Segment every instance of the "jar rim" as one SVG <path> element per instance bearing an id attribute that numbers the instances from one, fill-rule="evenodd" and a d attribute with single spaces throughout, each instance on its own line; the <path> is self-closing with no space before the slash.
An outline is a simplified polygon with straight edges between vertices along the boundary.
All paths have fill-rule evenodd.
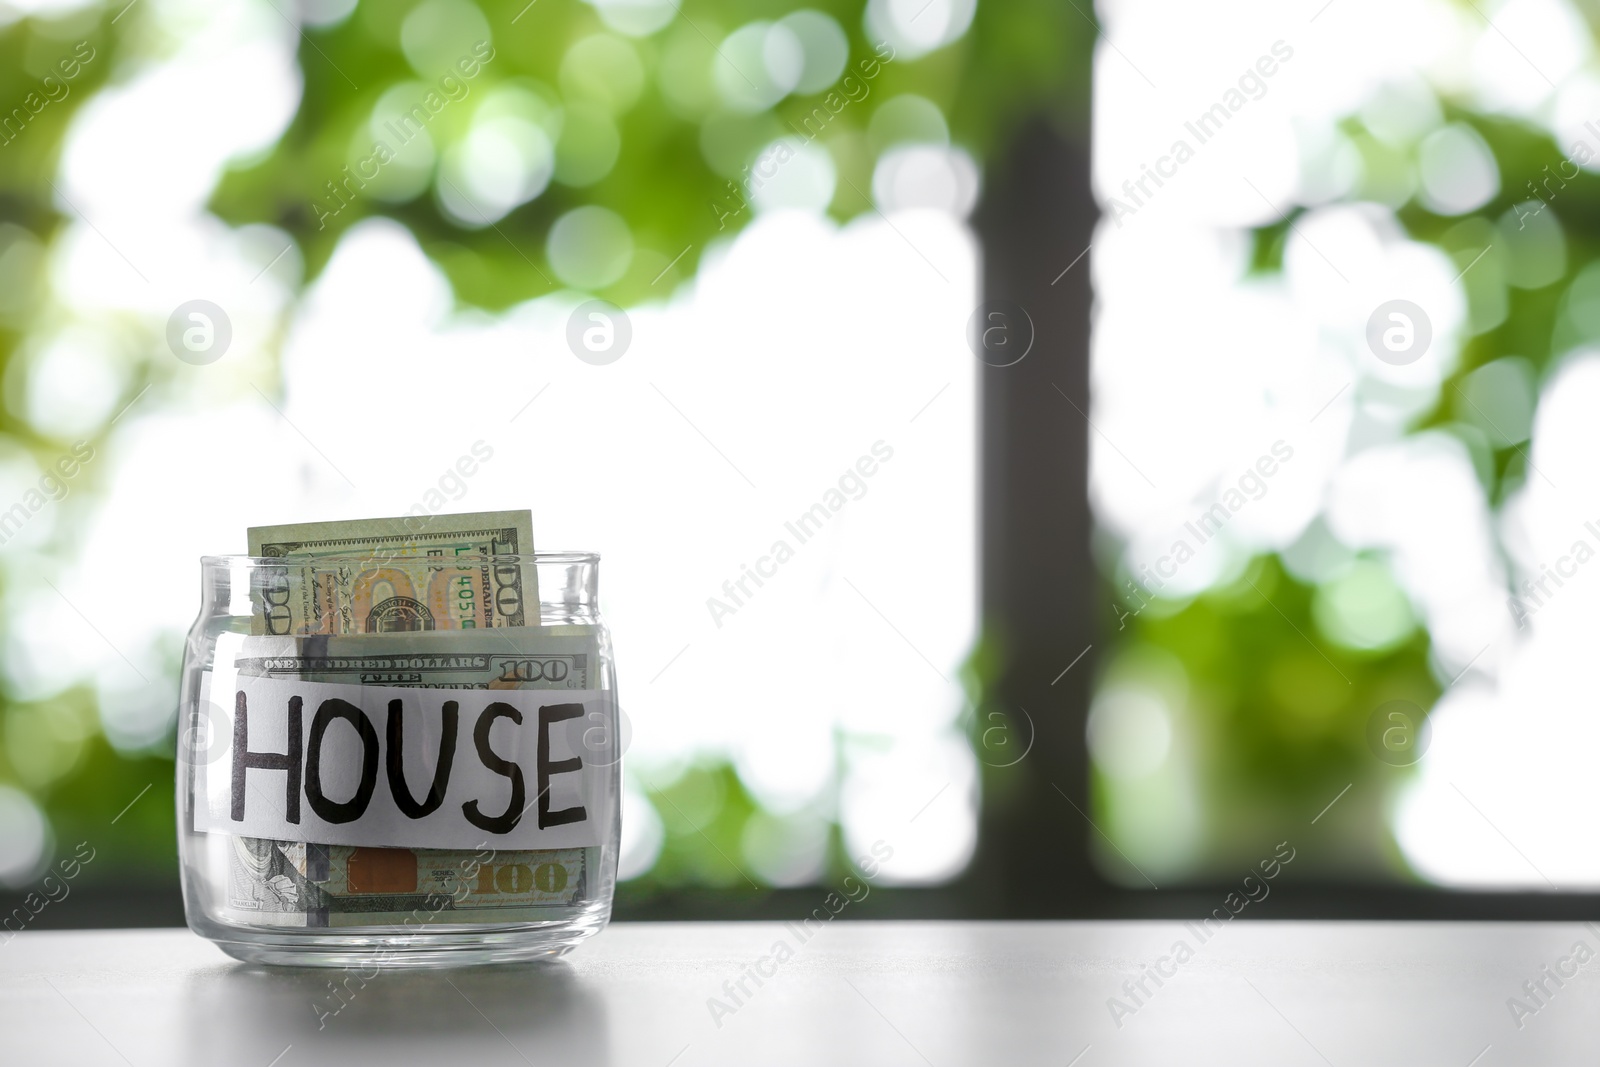
<path id="1" fill-rule="evenodd" d="M 280 566 L 286 563 L 350 564 L 368 566 L 375 562 L 424 563 L 437 561 L 437 565 L 462 564 L 526 564 L 567 566 L 599 563 L 601 558 L 598 552 L 560 550 L 518 554 L 468 554 L 445 557 L 405 555 L 386 556 L 379 552 L 364 552 L 332 554 L 314 553 L 267 557 L 233 554 L 207 554 L 200 557 L 202 566 Z"/>

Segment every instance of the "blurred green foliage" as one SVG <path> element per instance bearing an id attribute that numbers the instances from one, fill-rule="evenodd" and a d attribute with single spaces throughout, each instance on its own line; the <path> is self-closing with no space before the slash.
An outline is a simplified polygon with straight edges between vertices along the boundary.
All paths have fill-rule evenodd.
<path id="1" fill-rule="evenodd" d="M 75 114 L 111 79 L 125 50 L 111 24 L 116 8 L 93 8 L 52 19 L 24 19 L 0 30 L 0 371 L 14 397 L 22 353 L 31 337 L 56 316 L 46 266 L 49 246 L 68 220 L 70 208 L 59 195 L 55 173 L 64 136 Z M 48 814 L 54 839 L 68 851 L 78 841 L 89 840 L 96 851 L 96 862 L 85 869 L 85 881 L 170 881 L 176 864 L 172 759 L 168 756 L 118 752 L 100 732 L 94 691 L 81 685 L 43 701 L 19 702 L 8 685 L 0 688 L 0 782 L 30 794 Z M 0 406 L 0 444 L 34 453 L 43 465 L 56 461 L 63 447 L 57 435 L 24 419 L 15 402 Z M 91 463 L 73 483 L 76 507 L 102 487 L 103 470 Z M 17 625 L 16 604 L 8 597 L 0 629 L 9 635 Z M 0 595 L 10 594 L 10 567 L 0 571 Z M 106 834 L 108 822 L 137 799 L 117 821 L 119 834 Z"/>
<path id="2" fill-rule="evenodd" d="M 672 0 L 655 29 L 634 35 L 611 28 L 594 5 L 579 0 L 423 0 L 359 5 L 328 23 L 302 25 L 295 48 L 303 88 L 291 122 L 274 146 L 226 170 L 208 205 L 228 225 L 269 224 L 292 236 L 311 285 L 350 226 L 379 215 L 404 224 L 448 277 L 461 304 L 496 310 L 572 285 L 624 304 L 667 297 L 713 247 L 752 220 L 752 171 L 780 138 L 812 138 L 838 174 L 827 212 L 840 221 L 871 211 L 876 159 L 898 142 L 945 137 L 983 162 L 1028 118 L 1043 114 L 1082 136 L 1091 23 L 1082 11 L 1046 0 L 979 3 L 972 26 L 954 42 L 917 57 L 886 45 L 867 30 L 863 0 L 811 0 L 803 9 L 833 18 L 847 52 L 835 77 L 755 107 L 747 99 L 762 75 L 728 40 L 735 30 L 786 18 L 802 7 L 766 0 Z M 0 358 L 11 400 L 0 412 L 0 437 L 49 462 L 62 446 L 51 428 L 29 425 L 16 401 L 30 349 L 66 315 L 52 292 L 46 256 L 77 209 L 63 194 L 56 174 L 71 118 L 105 84 L 134 77 L 176 50 L 184 19 L 121 1 L 63 15 L 27 17 L 0 26 L 0 108 L 55 94 L 15 135 L 0 135 Z M 102 857 L 84 871 L 84 882 L 171 883 L 176 877 L 171 759 L 161 753 L 118 751 L 100 730 L 94 691 L 85 686 L 27 704 L 0 678 L 0 783 L 27 792 L 45 811 L 58 844 L 90 838 Z M 645 895 L 679 886 L 743 884 L 747 849 L 827 825 L 831 812 L 779 818 L 761 811 L 726 761 L 710 759 L 647 791 L 665 834 L 659 862 L 632 890 Z M 597 207 L 622 224 L 633 250 L 620 273 L 586 285 L 551 261 L 551 231 L 562 218 L 594 220 Z M 508 145 L 522 154 L 508 173 L 526 180 L 509 207 L 483 204 L 464 175 L 505 164 Z M 165 372 L 170 357 L 154 348 L 135 360 L 128 397 Z M 61 91 L 45 81 L 82 40 L 93 53 Z M 88 520 L 102 466 L 74 483 L 71 515 Z M 70 560 L 77 538 L 67 522 L 44 554 Z M 827 831 L 827 867 L 843 867 L 836 831 Z M 272 26 L 286 10 L 270 3 L 253 13 Z M 407 112 L 425 136 L 395 136 Z M 0 627 L 17 626 L 14 603 Z M 338 11 L 336 2 L 301 9 Z"/>
<path id="3" fill-rule="evenodd" d="M 554 223 L 576 208 L 600 206 L 624 220 L 636 251 L 620 278 L 588 288 L 622 305 L 665 294 L 693 272 L 708 247 L 749 222 L 752 188 L 784 158 L 768 148 L 784 137 L 824 145 L 838 175 L 828 211 L 842 220 L 872 209 L 872 169 L 882 150 L 913 131 L 872 124 L 882 102 L 908 92 L 934 104 L 945 117 L 952 141 L 982 155 L 1010 132 L 1017 118 L 1047 110 L 1066 120 L 1077 112 L 1065 90 L 1084 80 L 1069 61 L 1091 30 L 1072 9 L 1037 0 L 981 4 L 970 32 L 953 44 L 914 59 L 866 33 L 860 0 L 820 0 L 805 7 L 832 17 L 849 43 L 843 72 L 815 92 L 790 94 L 770 107 L 731 106 L 717 76 L 741 94 L 764 75 L 726 41 L 740 27 L 781 18 L 794 10 L 765 0 L 693 0 L 656 33 L 634 38 L 611 31 L 594 8 L 574 0 L 472 4 L 432 0 L 445 39 L 407 49 L 403 36 L 425 5 L 363 5 L 332 29 L 309 29 L 299 53 L 306 83 L 301 105 L 285 137 L 266 158 L 228 173 L 213 201 L 215 211 L 231 223 L 270 222 L 293 235 L 314 278 L 348 226 L 374 214 L 401 220 L 449 276 L 461 301 L 494 310 L 562 287 L 547 241 Z M 553 143 L 554 175 L 545 191 L 491 221 L 442 203 L 465 192 L 423 156 L 419 179 L 365 188 L 359 178 L 382 168 L 358 166 L 394 125 L 372 119 L 424 101 L 431 91 L 440 106 L 425 128 L 439 158 L 447 158 L 491 118 L 507 115 L 536 122 Z M 487 38 L 493 58 L 473 63 L 475 44 Z M 388 168 L 403 168 L 408 157 L 391 138 L 397 159 Z M 465 27 L 464 10 L 481 11 L 481 22 Z"/>
<path id="4" fill-rule="evenodd" d="M 35 314 L 49 303 L 49 280 L 43 271 L 45 249 L 66 219 L 66 209 L 53 186 L 62 141 L 73 116 L 109 78 L 118 61 L 119 44 L 107 25 L 110 15 L 97 9 L 54 21 L 27 19 L 0 30 L 0 358 L 7 367 L 37 320 Z M 44 436 L 7 405 L 0 409 L 0 434 L 35 447 Z M 63 70 L 75 70 L 71 78 Z"/>
<path id="5" fill-rule="evenodd" d="M 1357 879 L 1412 879 L 1391 835 L 1393 803 L 1416 769 L 1375 759 L 1367 733 L 1371 718 L 1387 700 L 1404 700 L 1428 710 L 1451 682 L 1431 660 L 1426 627 L 1402 624 L 1404 639 L 1364 652 L 1329 617 L 1336 579 L 1317 584 L 1289 573 L 1278 555 L 1251 559 L 1243 575 L 1184 603 L 1154 602 L 1128 591 L 1121 573 L 1103 586 L 1113 650 L 1106 674 L 1150 668 L 1152 651 L 1180 665 L 1189 685 L 1180 726 L 1196 767 L 1193 861 L 1182 877 L 1223 877 L 1254 861 L 1262 843 L 1304 835 L 1310 817 L 1349 785 L 1352 790 L 1321 826 L 1339 839 L 1338 849 L 1308 851 L 1294 875 Z M 1478 113 L 1441 100 L 1441 122 L 1466 124 L 1490 147 L 1500 176 L 1497 193 L 1465 215 L 1436 215 L 1419 198 L 1419 137 L 1398 142 L 1390 129 L 1386 139 L 1355 116 L 1339 128 L 1359 154 L 1358 177 L 1345 199 L 1386 205 L 1408 237 L 1438 246 L 1457 267 L 1468 304 L 1464 343 L 1432 406 L 1408 423 L 1407 432 L 1440 431 L 1456 436 L 1472 458 L 1489 507 L 1498 508 L 1529 476 L 1527 427 L 1499 427 L 1473 389 L 1493 389 L 1498 403 L 1511 403 L 1504 390 L 1526 366 L 1532 395 L 1564 355 L 1600 338 L 1600 317 L 1587 312 L 1590 290 L 1600 292 L 1600 177 L 1575 165 L 1600 146 L 1591 133 L 1585 149 L 1559 145 L 1547 131 L 1515 119 Z M 1261 275 L 1279 272 L 1292 226 L 1311 208 L 1295 207 L 1282 222 L 1255 230 L 1251 270 Z M 1170 799 L 1138 798 L 1103 773 L 1096 773 L 1096 805 L 1113 817 L 1141 807 L 1149 819 Z M 1380 601 L 1399 592 L 1392 578 L 1381 588 L 1343 591 L 1353 606 L 1382 614 Z M 1145 883 L 1108 849 L 1100 866 L 1130 886 Z M 1385 574 L 1390 562 L 1378 554 L 1355 562 L 1368 574 Z M 1474 374 L 1493 364 L 1497 375 L 1474 384 Z"/>
<path id="6" fill-rule="evenodd" d="M 968 33 L 924 57 L 885 56 L 864 27 L 861 0 L 814 0 L 846 33 L 850 67 L 868 91 L 833 110 L 828 87 L 744 112 L 729 106 L 715 80 L 719 46 L 739 27 L 792 13 L 772 0 L 687 0 L 658 30 L 636 37 L 612 31 L 591 5 L 574 0 L 415 3 L 364 3 L 334 25 L 306 28 L 296 49 L 305 86 L 292 122 L 272 149 L 226 172 L 210 206 L 228 224 L 271 223 L 294 238 L 312 282 L 350 225 L 377 215 L 404 223 L 449 277 L 462 304 L 497 310 L 564 286 L 550 252 L 552 227 L 576 209 L 603 208 L 625 224 L 633 252 L 618 275 L 588 288 L 623 305 L 667 296 L 715 245 L 751 220 L 744 169 L 824 106 L 830 115 L 819 139 L 839 176 L 827 212 L 842 220 L 870 211 L 874 162 L 900 133 L 875 119 L 884 100 L 912 93 L 936 106 L 955 144 L 990 162 L 1026 120 L 1041 113 L 1074 136 L 1085 137 L 1087 6 L 1044 0 L 981 0 Z M 1293 577 L 1276 557 L 1258 558 L 1240 578 L 1183 604 L 1138 610 L 1109 578 L 1103 588 L 1110 651 L 1104 672 L 1147 667 L 1147 653 L 1181 665 L 1191 693 L 1185 724 L 1199 753 L 1202 857 L 1190 876 L 1220 873 L 1286 835 L 1347 782 L 1375 801 L 1345 803 L 1329 818 L 1349 847 L 1326 862 L 1350 874 L 1392 875 L 1401 865 L 1386 843 L 1385 801 L 1411 772 L 1374 760 L 1363 737 L 1370 714 L 1384 700 L 1406 699 L 1428 708 L 1441 690 L 1422 627 L 1377 650 L 1362 651 L 1336 641 L 1317 605 L 1338 594 Z M 1388 142 L 1353 117 L 1342 128 L 1363 162 L 1354 197 L 1388 203 L 1410 235 L 1442 247 L 1463 270 L 1473 331 L 1435 406 L 1410 428 L 1443 427 L 1467 443 L 1490 502 L 1497 504 L 1528 476 L 1522 442 L 1495 440 L 1462 397 L 1469 374 L 1501 358 L 1520 355 L 1542 373 L 1565 351 L 1600 334 L 1600 286 L 1592 272 L 1600 223 L 1600 178 L 1562 165 L 1568 153 L 1532 124 L 1445 106 L 1445 119 L 1469 123 L 1494 150 L 1501 191 L 1467 217 L 1434 216 L 1414 199 L 1417 145 Z M 52 184 L 70 118 L 110 78 L 162 51 L 144 10 L 119 3 L 50 19 L 29 17 L 0 28 L 0 109 L 26 108 L 26 127 L 0 145 L 0 356 L 9 383 L 27 343 L 53 314 L 44 254 L 72 211 Z M 0 782 L 24 789 L 45 807 L 60 842 L 91 837 L 102 853 L 85 878 L 171 880 L 175 867 L 170 759 L 115 750 L 97 729 L 93 694 L 81 688 L 29 705 L 0 688 Z M 663 819 L 664 850 L 640 892 L 692 885 L 735 885 L 747 828 L 762 813 L 727 763 L 699 763 L 648 796 Z M 507 118 L 538 127 L 551 148 L 549 185 L 486 222 L 450 209 L 449 161 L 487 124 Z M 425 123 L 431 152 L 382 164 L 379 178 L 343 183 L 372 154 L 385 124 L 434 92 L 442 102 Z M 1519 209 L 1539 189 L 1562 236 L 1561 257 L 1525 252 Z M 7 405 L 0 412 L 0 438 L 51 459 L 59 443 Z M 95 51 L 59 96 L 34 112 L 27 103 L 81 40 Z M 1288 223 L 1255 232 L 1255 270 L 1279 269 Z M 1003 653 L 991 634 L 967 671 L 971 685 L 992 676 Z M 1112 811 L 1126 800 L 1097 776 L 1096 801 Z M 114 838 L 93 833 L 132 800 Z"/>
<path id="7" fill-rule="evenodd" d="M 1134 596 L 1110 612 L 1125 628 L 1111 627 L 1113 640 L 1106 680 L 1137 673 L 1144 685 L 1161 678 L 1164 658 L 1183 667 L 1180 731 L 1193 749 L 1201 841 L 1189 848 L 1190 864 L 1179 876 L 1203 880 L 1253 865 L 1264 843 L 1303 837 L 1310 819 L 1349 784 L 1362 785 L 1332 824 L 1343 829 L 1338 849 L 1308 850 L 1299 875 L 1381 877 L 1400 863 L 1389 844 L 1384 799 L 1409 772 L 1376 759 L 1366 735 L 1373 712 L 1388 701 L 1402 700 L 1428 710 L 1442 690 L 1429 665 L 1427 630 L 1406 621 L 1396 641 L 1368 651 L 1339 644 L 1319 625 L 1316 598 L 1328 591 L 1294 578 L 1275 555 L 1255 557 L 1241 576 L 1182 604 L 1141 606 Z M 1096 800 L 1103 809 L 1134 804 L 1103 775 L 1097 775 Z M 1101 857 L 1103 868 L 1132 885 L 1144 881 L 1114 855 Z"/>
<path id="8" fill-rule="evenodd" d="M 692 767 L 663 788 L 647 788 L 647 795 L 662 820 L 665 838 L 661 854 L 648 879 L 648 886 L 666 889 L 697 886 L 743 888 L 746 864 L 734 858 L 743 855 L 742 838 L 749 819 L 761 809 L 742 786 L 734 769 L 726 763 L 715 762 Z"/>

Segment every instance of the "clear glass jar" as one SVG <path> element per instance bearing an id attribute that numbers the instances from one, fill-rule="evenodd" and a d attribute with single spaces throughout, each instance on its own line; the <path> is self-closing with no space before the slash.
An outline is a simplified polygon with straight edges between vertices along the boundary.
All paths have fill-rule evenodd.
<path id="1" fill-rule="evenodd" d="M 533 556 L 421 558 L 212 556 L 202 558 L 202 606 L 186 643 L 180 699 L 177 790 L 178 831 L 187 924 L 236 958 L 257 962 L 320 966 L 436 965 L 515 960 L 562 954 L 606 925 L 612 905 L 620 828 L 620 741 L 612 649 L 597 606 L 598 555 L 542 552 Z M 471 627 L 485 618 L 511 618 L 521 625 Z M 522 605 L 538 602 L 536 620 Z"/>

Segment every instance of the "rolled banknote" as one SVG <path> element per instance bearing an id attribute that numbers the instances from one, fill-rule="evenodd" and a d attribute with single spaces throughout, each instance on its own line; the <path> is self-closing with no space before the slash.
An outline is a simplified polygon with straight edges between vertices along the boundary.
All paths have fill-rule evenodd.
<path id="1" fill-rule="evenodd" d="M 282 568 L 259 568 L 254 634 L 242 639 L 233 662 L 239 674 L 350 684 L 439 688 L 590 689 L 599 687 L 598 628 L 584 625 L 540 626 L 530 512 L 519 511 L 250 528 L 250 555 L 283 559 Z M 229 906 L 247 921 L 298 927 L 409 926 L 424 923 L 499 923 L 548 919 L 552 908 L 571 907 L 587 901 L 599 848 L 473 851 L 333 845 L 232 836 L 228 845 Z M 492 559 L 503 554 L 521 557 L 502 566 Z"/>
<path id="2" fill-rule="evenodd" d="M 515 850 L 460 850 L 376 848 L 232 837 L 230 850 L 229 907 L 256 923 L 302 927 L 332 927 L 513 922 L 548 918 L 550 908 L 570 906 L 585 901 L 591 849 Z"/>
<path id="3" fill-rule="evenodd" d="M 470 630 L 399 634 L 390 633 L 291 637 L 245 637 L 233 662 L 241 675 L 295 678 L 326 683 L 456 689 L 581 689 L 597 688 L 598 628 L 585 625 L 504 627 L 490 632 Z"/>
<path id="4" fill-rule="evenodd" d="M 282 567 L 259 567 L 252 595 L 256 606 L 254 632 L 265 635 L 348 634 L 525 626 L 539 622 L 539 603 L 530 512 L 525 510 L 252 527 L 247 533 L 251 556 L 284 559 Z M 493 556 L 519 556 L 515 561 L 496 563 Z"/>
<path id="5" fill-rule="evenodd" d="M 492 923 L 547 919 L 551 908 L 572 906 L 588 900 L 590 872 L 600 860 L 597 848 L 470 851 L 312 844 L 233 835 L 228 860 L 229 903 L 242 920 L 286 926 L 395 926 L 420 913 L 432 923 Z M 239 676 L 299 678 L 317 682 L 448 689 L 590 689 L 599 687 L 599 628 L 571 625 L 403 634 L 366 634 L 286 637 L 238 636 L 227 654 Z M 610 727 L 576 719 L 569 724 L 572 748 L 588 748 L 591 733 L 611 737 Z"/>

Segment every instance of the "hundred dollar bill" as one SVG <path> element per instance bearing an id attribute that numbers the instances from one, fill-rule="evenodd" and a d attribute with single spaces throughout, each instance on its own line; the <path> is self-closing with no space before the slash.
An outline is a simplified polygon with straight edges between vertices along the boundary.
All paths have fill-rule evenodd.
<path id="1" fill-rule="evenodd" d="M 591 873 L 599 862 L 599 849 L 502 850 L 403 849 L 314 844 L 237 836 L 230 838 L 228 865 L 229 905 L 242 920 L 280 926 L 331 927 L 400 925 L 416 915 L 415 923 L 497 923 L 548 919 L 550 907 L 575 906 L 589 899 Z M 593 625 L 568 624 L 427 633 L 327 635 L 290 637 L 238 636 L 229 656 L 240 675 L 301 678 L 317 682 L 439 688 L 583 689 L 599 687 L 599 630 Z M 578 720 L 573 729 L 591 728 Z"/>
<path id="2" fill-rule="evenodd" d="M 597 849 L 501 850 L 486 847 L 480 850 L 406 849 L 314 844 L 236 837 L 230 839 L 229 907 L 254 923 L 299 927 L 337 927 L 407 925 L 514 922 L 549 918 L 549 909 L 574 906 L 587 900 L 590 864 L 598 859 Z"/>
<path id="3" fill-rule="evenodd" d="M 539 604 L 530 511 L 421 516 L 253 527 L 248 530 L 249 555 L 283 559 L 282 566 L 258 566 L 252 591 L 255 608 L 254 633 L 266 635 L 374 633 L 526 626 L 539 620 Z M 521 556 L 521 561 L 496 564 L 492 556 Z M 336 561 L 318 562 L 328 556 L 342 557 Z"/>
<path id="4" fill-rule="evenodd" d="M 324 683 L 458 689 L 598 689 L 598 628 L 587 624 L 401 634 L 371 634 L 244 638 L 233 664 L 245 676 L 295 678 Z"/>

